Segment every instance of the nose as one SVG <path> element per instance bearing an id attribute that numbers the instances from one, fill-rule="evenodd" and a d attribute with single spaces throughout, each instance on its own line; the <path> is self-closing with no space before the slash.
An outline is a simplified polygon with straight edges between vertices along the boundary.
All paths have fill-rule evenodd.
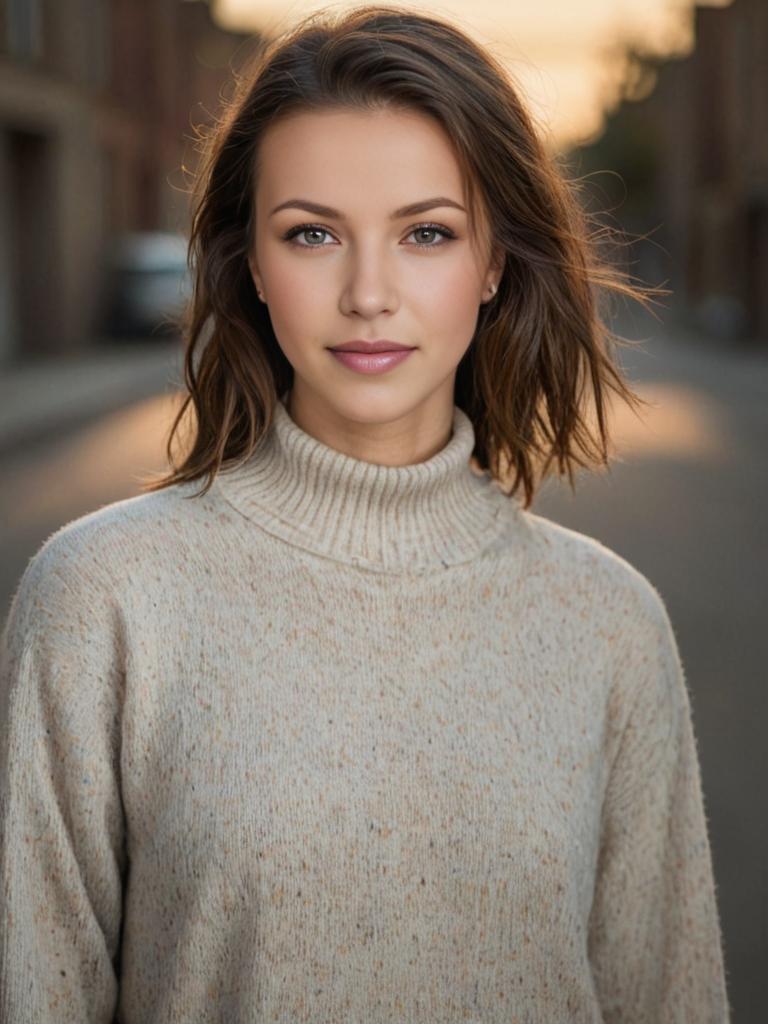
<path id="1" fill-rule="evenodd" d="M 341 293 L 340 304 L 342 311 L 346 316 L 356 314 L 367 319 L 374 318 L 384 312 L 394 313 L 398 302 L 398 292 L 395 269 L 392 264 L 392 256 L 386 250 L 385 245 L 372 241 L 350 249 L 349 260 L 344 270 L 345 278 Z"/>

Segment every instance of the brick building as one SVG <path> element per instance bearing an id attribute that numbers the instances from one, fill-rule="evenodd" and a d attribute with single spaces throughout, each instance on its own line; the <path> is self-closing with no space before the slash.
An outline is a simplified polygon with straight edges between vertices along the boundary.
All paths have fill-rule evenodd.
<path id="1" fill-rule="evenodd" d="M 682 59 L 663 60 L 640 56 L 635 63 L 656 80 L 653 89 L 637 101 L 629 94 L 607 121 L 605 134 L 595 144 L 577 153 L 580 173 L 607 168 L 618 171 L 627 190 L 610 196 L 620 204 L 614 215 L 631 232 L 653 231 L 653 243 L 637 246 L 641 275 L 657 283 L 666 278 L 674 292 L 674 314 L 681 322 L 728 340 L 768 343 L 768 59 L 768 4 L 763 0 L 736 0 L 728 7 L 697 7 L 694 12 L 694 50 Z"/>
<path id="2" fill-rule="evenodd" d="M 41 352 L 76 349 L 88 345 L 97 310 L 99 277 L 104 244 L 111 235 L 128 230 L 186 230 L 188 202 L 182 164 L 194 159 L 191 124 L 206 122 L 216 111 L 225 81 L 256 40 L 223 30 L 214 23 L 205 0 L 0 0 L 0 364 Z"/>

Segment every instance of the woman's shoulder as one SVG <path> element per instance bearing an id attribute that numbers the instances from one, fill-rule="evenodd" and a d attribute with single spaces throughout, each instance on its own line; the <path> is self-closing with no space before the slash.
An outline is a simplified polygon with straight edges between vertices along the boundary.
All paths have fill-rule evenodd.
<path id="1" fill-rule="evenodd" d="M 195 520 L 200 520 L 209 504 L 205 496 L 194 497 L 199 487 L 191 484 L 176 484 L 156 491 L 151 491 L 112 502 L 64 523 L 43 542 L 37 553 L 42 560 L 67 556 L 71 552 L 80 552 L 84 557 L 91 553 L 103 558 L 113 548 L 115 553 L 125 553 L 131 544 L 152 542 L 158 538 L 167 539 L 178 536 L 185 530 L 194 529 Z"/>
<path id="2" fill-rule="evenodd" d="M 149 572 L 164 577 L 164 566 L 172 571 L 185 547 L 192 547 L 198 526 L 203 529 L 211 510 L 205 496 L 194 498 L 199 486 L 181 484 L 112 502 L 62 524 L 43 541 L 29 559 L 12 595 L 11 608 L 15 618 L 39 615 L 45 609 L 62 608 L 70 604 L 83 608 L 111 600 L 127 583 L 142 587 Z"/>
<path id="3" fill-rule="evenodd" d="M 615 613 L 636 623 L 643 618 L 658 627 L 668 618 L 665 603 L 658 589 L 638 566 L 594 536 L 563 525 L 542 515 L 527 510 L 523 513 L 533 548 L 528 562 L 530 575 L 563 595 L 568 595 L 583 609 L 591 605 L 601 614 Z"/>

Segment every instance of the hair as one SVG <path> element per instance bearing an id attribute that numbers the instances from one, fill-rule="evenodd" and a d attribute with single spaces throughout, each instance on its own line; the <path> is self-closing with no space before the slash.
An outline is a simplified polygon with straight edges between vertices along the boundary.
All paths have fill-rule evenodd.
<path id="1" fill-rule="evenodd" d="M 399 6 L 363 5 L 344 12 L 314 11 L 276 39 L 264 40 L 244 74 L 235 73 L 235 90 L 203 140 L 195 183 L 188 262 L 193 278 L 192 298 L 178 323 L 183 333 L 186 394 L 171 427 L 166 449 L 172 472 L 141 484 L 146 492 L 205 477 L 204 494 L 220 469 L 246 461 L 271 423 L 276 402 L 292 385 L 293 369 L 280 348 L 265 306 L 259 301 L 246 259 L 253 243 L 255 186 L 260 141 L 267 127 L 287 114 L 327 109 L 374 110 L 390 108 L 423 112 L 440 123 L 452 141 L 462 174 L 472 225 L 480 203 L 487 214 L 496 251 L 503 254 L 503 271 L 494 299 L 481 305 L 474 336 L 456 371 L 455 402 L 473 422 L 476 441 L 471 458 L 511 496 L 522 486 L 526 509 L 552 466 L 574 486 L 573 467 L 608 467 L 609 443 L 606 416 L 609 390 L 633 407 L 649 404 L 632 391 L 615 356 L 616 346 L 636 344 L 613 333 L 606 324 L 607 299 L 618 296 L 637 300 L 647 309 L 654 295 L 669 292 L 644 286 L 600 256 L 602 244 L 614 229 L 596 227 L 580 201 L 581 179 L 570 179 L 558 156 L 549 156 L 503 64 L 454 24 Z M 174 460 L 172 445 L 190 405 L 195 414 L 191 443 L 179 465 Z"/>

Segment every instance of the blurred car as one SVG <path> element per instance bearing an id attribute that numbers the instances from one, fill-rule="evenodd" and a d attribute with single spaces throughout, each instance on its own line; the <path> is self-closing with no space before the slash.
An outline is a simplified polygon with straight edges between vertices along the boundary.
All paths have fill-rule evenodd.
<path id="1" fill-rule="evenodd" d="M 105 252 L 101 330 L 108 336 L 136 336 L 177 334 L 179 330 L 173 320 L 185 308 L 192 294 L 192 282 L 187 263 L 187 239 L 181 234 L 165 232 L 134 232 L 113 237 Z"/>

